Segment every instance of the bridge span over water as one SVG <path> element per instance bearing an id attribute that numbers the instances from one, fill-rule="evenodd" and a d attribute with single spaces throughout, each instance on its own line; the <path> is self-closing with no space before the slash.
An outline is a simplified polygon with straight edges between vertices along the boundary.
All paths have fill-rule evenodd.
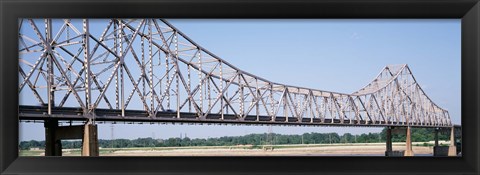
<path id="1" fill-rule="evenodd" d="M 164 19 L 21 19 L 19 23 L 19 95 L 34 99 L 19 105 L 19 120 L 45 120 L 47 137 L 53 142 L 62 139 L 55 136 L 58 121 L 85 121 L 86 125 L 82 132 L 87 134 L 96 133 L 96 127 L 87 129 L 97 121 L 170 122 L 258 124 L 299 125 L 319 125 L 381 127 L 424 127 L 449 128 L 453 127 L 448 111 L 435 104 L 427 95 L 416 80 L 408 65 L 388 65 L 367 85 L 352 93 L 341 93 L 289 85 L 273 82 L 240 69 L 202 47 Z"/>

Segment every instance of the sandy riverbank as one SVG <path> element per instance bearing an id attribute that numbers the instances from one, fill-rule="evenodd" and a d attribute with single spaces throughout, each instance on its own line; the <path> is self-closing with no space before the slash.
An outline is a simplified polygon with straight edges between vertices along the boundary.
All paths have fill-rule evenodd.
<path id="1" fill-rule="evenodd" d="M 370 156 L 383 156 L 385 151 L 385 143 L 358 143 L 356 144 L 313 144 L 281 145 L 274 145 L 274 150 L 264 150 L 262 146 L 255 146 L 257 147 L 247 146 L 240 147 L 232 146 L 227 146 L 183 147 L 159 147 L 137 148 L 100 148 L 100 156 L 359 156 L 363 155 Z M 413 151 L 416 154 L 420 154 L 425 155 L 433 153 L 433 146 L 414 146 L 422 144 L 414 144 Z M 44 150 L 37 150 L 35 151 L 21 151 L 20 156 L 44 156 Z M 65 156 L 80 156 L 80 149 L 64 149 L 62 154 Z M 405 143 L 393 143 L 393 150 L 405 150 Z M 266 146 L 266 148 L 271 148 L 271 146 Z"/>
<path id="2" fill-rule="evenodd" d="M 298 145 L 298 147 L 293 147 L 275 148 L 274 150 L 252 149 L 241 149 L 219 148 L 210 148 L 206 149 L 202 148 L 198 148 L 159 150 L 154 149 L 132 150 L 121 150 L 104 153 L 100 156 L 309 156 L 336 155 L 340 156 L 359 155 L 384 155 L 385 149 L 385 144 L 375 144 L 373 145 L 331 145 L 333 146 L 325 145 Z M 419 154 L 433 154 L 433 147 L 415 146 L 413 148 L 414 153 Z M 405 145 L 396 145 L 392 147 L 395 150 L 405 150 Z"/>

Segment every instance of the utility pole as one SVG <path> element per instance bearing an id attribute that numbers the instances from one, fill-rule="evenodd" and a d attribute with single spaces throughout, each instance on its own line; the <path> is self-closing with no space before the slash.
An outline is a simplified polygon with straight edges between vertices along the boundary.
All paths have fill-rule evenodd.
<path id="1" fill-rule="evenodd" d="M 271 124 L 269 127 L 268 125 L 268 133 L 266 135 L 266 139 L 265 144 L 272 145 L 274 144 L 274 137 L 272 129 L 272 128 Z"/>
<path id="2" fill-rule="evenodd" d="M 111 146 L 113 149 L 114 145 L 114 124 L 112 123 L 110 127 L 111 131 Z"/>

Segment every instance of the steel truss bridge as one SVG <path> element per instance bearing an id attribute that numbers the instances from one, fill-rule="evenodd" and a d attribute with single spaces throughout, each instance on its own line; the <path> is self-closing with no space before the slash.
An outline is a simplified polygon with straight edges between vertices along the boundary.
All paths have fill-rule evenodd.
<path id="1" fill-rule="evenodd" d="M 277 124 L 308 125 L 377 126 L 453 127 L 448 111 L 437 105 L 429 98 L 418 83 L 407 65 L 388 65 L 366 86 L 351 94 L 333 92 L 288 85 L 272 82 L 238 68 L 199 45 L 164 19 L 19 19 L 19 92 L 21 103 L 19 110 L 20 120 L 41 120 L 54 119 L 75 121 L 114 121 L 175 122 Z"/>

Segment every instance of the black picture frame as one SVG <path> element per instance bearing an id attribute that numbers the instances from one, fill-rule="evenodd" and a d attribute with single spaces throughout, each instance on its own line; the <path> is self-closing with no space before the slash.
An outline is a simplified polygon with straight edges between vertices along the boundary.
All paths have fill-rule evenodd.
<path id="1" fill-rule="evenodd" d="M 229 1 L 209 0 L 196 1 L 188 0 L 163 0 L 159 1 L 147 0 L 138 1 L 102 0 L 98 1 L 92 0 L 81 1 L 75 0 L 41 0 L 37 1 L 25 0 L 2 0 L 0 4 L 1 21 L 0 44 L 0 168 L 1 174 L 227 174 L 378 174 L 479 174 L 479 127 L 479 97 L 480 19 L 480 5 L 477 0 L 317 0 L 313 1 L 249 0 Z M 396 158 L 384 157 L 18 157 L 18 60 L 17 53 L 18 19 L 27 17 L 48 18 L 140 18 L 144 17 L 153 18 L 323 18 L 452 18 L 461 19 L 462 36 L 461 61 L 461 90 L 462 138 L 462 157 L 400 157 Z"/>

